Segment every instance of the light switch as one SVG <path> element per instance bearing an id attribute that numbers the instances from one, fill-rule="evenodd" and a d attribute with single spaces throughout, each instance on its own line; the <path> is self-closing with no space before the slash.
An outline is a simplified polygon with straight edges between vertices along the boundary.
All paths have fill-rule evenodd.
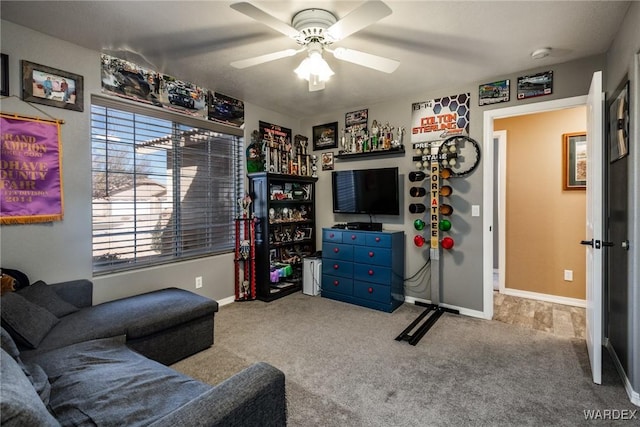
<path id="1" fill-rule="evenodd" d="M 472 205 L 472 216 L 475 217 L 479 217 L 480 215 L 480 206 L 478 205 Z"/>

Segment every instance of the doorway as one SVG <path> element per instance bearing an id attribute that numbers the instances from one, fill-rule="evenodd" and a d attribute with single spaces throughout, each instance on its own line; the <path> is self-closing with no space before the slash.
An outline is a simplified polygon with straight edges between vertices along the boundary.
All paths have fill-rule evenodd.
<path id="1" fill-rule="evenodd" d="M 571 139 L 585 141 L 586 119 L 586 106 L 568 108 L 514 116 L 494 120 L 494 186 L 494 249 L 494 268 L 497 267 L 500 293 L 517 297 L 584 308 L 586 293 L 586 267 L 584 249 L 576 244 L 583 238 L 586 219 L 586 192 L 584 186 L 568 186 L 563 172 L 578 169 L 563 168 L 563 145 Z"/>
<path id="2" fill-rule="evenodd" d="M 483 223 L 483 317 L 487 319 L 493 318 L 494 251 L 495 244 L 494 239 L 495 235 L 494 230 L 494 184 L 496 180 L 494 156 L 484 155 L 483 176 L 484 187 L 483 192 L 483 204 L 485 211 Z M 587 96 L 575 97 L 529 104 L 486 111 L 484 115 L 484 149 L 486 153 L 494 153 L 494 120 L 562 109 L 584 106 L 587 102 Z"/>

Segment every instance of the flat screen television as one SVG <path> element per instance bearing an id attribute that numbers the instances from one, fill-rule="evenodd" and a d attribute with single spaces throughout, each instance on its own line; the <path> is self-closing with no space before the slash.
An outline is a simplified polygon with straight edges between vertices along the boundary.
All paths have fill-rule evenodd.
<path id="1" fill-rule="evenodd" d="M 332 177 L 333 213 L 380 215 L 399 215 L 399 176 L 398 167 L 384 168 L 356 170 L 332 171 Z"/>

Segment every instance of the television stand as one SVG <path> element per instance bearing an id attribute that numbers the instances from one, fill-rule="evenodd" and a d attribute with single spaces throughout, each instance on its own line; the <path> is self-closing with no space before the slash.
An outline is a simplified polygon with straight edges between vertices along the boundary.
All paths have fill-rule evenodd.
<path id="1" fill-rule="evenodd" d="M 348 222 L 346 225 L 346 229 L 352 230 L 375 231 L 382 231 L 382 223 L 376 222 Z"/>

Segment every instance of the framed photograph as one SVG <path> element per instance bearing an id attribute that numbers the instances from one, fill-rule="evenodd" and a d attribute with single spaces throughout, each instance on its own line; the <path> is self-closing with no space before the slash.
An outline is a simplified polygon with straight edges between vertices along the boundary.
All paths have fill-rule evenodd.
<path id="1" fill-rule="evenodd" d="M 337 148 L 338 142 L 338 122 L 335 122 L 313 127 L 313 150 L 319 150 Z"/>
<path id="2" fill-rule="evenodd" d="M 563 134 L 563 190 L 585 190 L 587 182 L 587 141 L 585 132 L 571 133 Z"/>
<path id="3" fill-rule="evenodd" d="M 0 96 L 9 96 L 9 86 L 8 55 L 4 54 L 0 54 Z"/>
<path id="4" fill-rule="evenodd" d="M 354 111 L 345 114 L 345 132 L 355 132 L 364 131 L 367 129 L 368 119 L 368 109 L 364 109 L 360 110 Z"/>
<path id="5" fill-rule="evenodd" d="M 84 110 L 83 93 L 83 77 L 79 75 L 23 60 L 22 61 L 22 99 L 25 101 L 82 112 Z"/>
<path id="6" fill-rule="evenodd" d="M 334 161 L 333 152 L 328 152 L 326 153 L 322 153 L 322 170 L 333 170 L 334 168 Z"/>
<path id="7" fill-rule="evenodd" d="M 549 95 L 552 94 L 553 86 L 553 70 L 532 75 L 518 77 L 517 82 L 517 99 L 519 100 L 533 97 Z"/>
<path id="8" fill-rule="evenodd" d="M 628 155 L 629 151 L 629 136 L 630 126 L 629 103 L 629 83 L 627 80 L 616 92 L 609 106 L 608 140 L 610 157 L 610 162 L 614 162 Z"/>
<path id="9" fill-rule="evenodd" d="M 509 79 L 483 84 L 479 86 L 479 106 L 488 105 L 503 102 L 508 102 L 510 99 L 510 81 Z"/>

